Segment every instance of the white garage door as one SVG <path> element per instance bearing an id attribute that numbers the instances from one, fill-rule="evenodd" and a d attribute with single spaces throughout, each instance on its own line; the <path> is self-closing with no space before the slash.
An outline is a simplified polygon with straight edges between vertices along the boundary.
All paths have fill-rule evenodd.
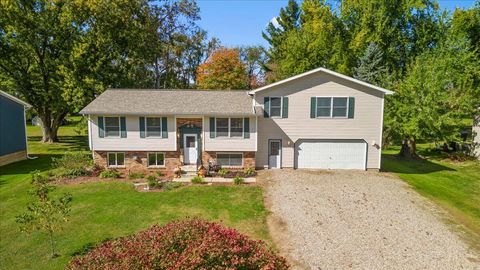
<path id="1" fill-rule="evenodd" d="M 365 141 L 361 140 L 303 140 L 298 143 L 296 148 L 297 162 L 297 168 L 328 169 L 365 169 L 366 163 L 366 149 L 367 149 Z"/>

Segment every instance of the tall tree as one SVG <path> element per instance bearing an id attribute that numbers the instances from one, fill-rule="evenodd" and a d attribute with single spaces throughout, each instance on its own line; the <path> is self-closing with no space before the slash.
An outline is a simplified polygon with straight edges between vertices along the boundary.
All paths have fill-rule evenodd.
<path id="1" fill-rule="evenodd" d="M 461 37 L 465 37 L 469 39 L 472 49 L 477 52 L 478 57 L 480 57 L 480 0 L 477 0 L 475 5 L 473 8 L 464 10 L 465 9 L 456 9 L 453 14 L 452 23 L 453 33 Z"/>
<path id="2" fill-rule="evenodd" d="M 262 32 L 262 36 L 269 42 L 270 46 L 274 48 L 280 44 L 287 33 L 298 28 L 299 24 L 300 9 L 297 2 L 294 0 L 289 0 L 289 1 L 286 7 L 280 9 L 279 16 L 274 18 L 267 26 L 265 32 Z"/>
<path id="3" fill-rule="evenodd" d="M 436 48 L 428 50 L 416 58 L 409 68 L 406 76 L 399 84 L 398 89 L 389 102 L 387 109 L 386 125 L 404 142 L 400 154 L 407 157 L 416 156 L 416 143 L 418 140 L 437 141 L 435 142 L 454 140 L 459 134 L 461 126 L 460 121 L 465 118 L 472 119 L 480 102 L 480 88 L 478 84 L 480 77 L 479 60 L 471 50 L 467 39 L 458 39 L 452 35 L 450 37 Z"/>
<path id="4" fill-rule="evenodd" d="M 238 89 L 245 89 L 247 86 L 247 79 L 248 79 L 244 64 L 241 62 L 240 57 L 239 50 L 222 47 L 218 50 L 214 51 L 207 61 L 198 67 L 197 76 L 197 87 L 201 89 L 223 89 L 227 90 Z"/>
<path id="5" fill-rule="evenodd" d="M 265 75 L 263 67 L 265 66 L 267 57 L 266 56 L 264 48 L 260 46 L 247 46 L 239 48 L 240 57 L 245 66 L 247 74 L 247 85 L 248 89 L 253 89 L 258 87 L 264 84 L 265 80 Z"/>
<path id="6" fill-rule="evenodd" d="M 378 85 L 382 85 L 382 84 L 386 78 L 388 70 L 384 64 L 383 53 L 380 49 L 376 44 L 372 42 L 367 47 L 363 56 L 360 57 L 357 67 L 354 70 L 354 78 L 373 84 Z"/>

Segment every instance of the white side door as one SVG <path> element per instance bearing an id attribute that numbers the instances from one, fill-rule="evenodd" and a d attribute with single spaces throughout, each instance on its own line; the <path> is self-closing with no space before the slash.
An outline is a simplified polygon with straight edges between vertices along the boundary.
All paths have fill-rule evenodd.
<path id="1" fill-rule="evenodd" d="M 281 140 L 269 140 L 269 155 L 268 153 L 269 168 L 272 168 L 276 169 L 281 168 L 281 151 L 282 153 L 281 144 Z"/>
<path id="2" fill-rule="evenodd" d="M 197 159 L 198 155 L 197 140 L 197 135 L 195 134 L 185 134 L 184 137 L 184 164 L 196 164 Z"/>

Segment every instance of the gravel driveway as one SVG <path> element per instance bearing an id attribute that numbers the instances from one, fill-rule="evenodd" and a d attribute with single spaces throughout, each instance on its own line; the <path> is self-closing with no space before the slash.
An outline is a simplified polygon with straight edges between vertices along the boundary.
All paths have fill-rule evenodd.
<path id="1" fill-rule="evenodd" d="M 477 253 L 469 248 L 452 229 L 441 220 L 444 213 L 431 203 L 419 195 L 396 177 L 381 173 L 356 171 L 332 171 L 271 170 L 260 173 L 259 182 L 265 186 L 267 206 L 273 213 L 269 221 L 270 230 L 282 253 L 294 262 L 295 268 L 318 269 L 480 269 L 480 261 Z"/>

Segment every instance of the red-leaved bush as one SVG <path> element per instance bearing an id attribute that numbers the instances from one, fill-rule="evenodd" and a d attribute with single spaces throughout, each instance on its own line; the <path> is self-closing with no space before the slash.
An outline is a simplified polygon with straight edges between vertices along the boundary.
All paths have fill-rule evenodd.
<path id="1" fill-rule="evenodd" d="M 113 269 L 117 270 L 128 269 L 288 269 L 289 265 L 283 257 L 279 256 L 266 246 L 264 242 L 252 240 L 234 229 L 226 228 L 220 224 L 197 219 L 187 219 L 169 223 L 162 227 L 156 225 L 146 230 L 133 235 L 104 242 L 94 248 L 84 255 L 73 258 L 68 265 L 68 269 Z"/>

